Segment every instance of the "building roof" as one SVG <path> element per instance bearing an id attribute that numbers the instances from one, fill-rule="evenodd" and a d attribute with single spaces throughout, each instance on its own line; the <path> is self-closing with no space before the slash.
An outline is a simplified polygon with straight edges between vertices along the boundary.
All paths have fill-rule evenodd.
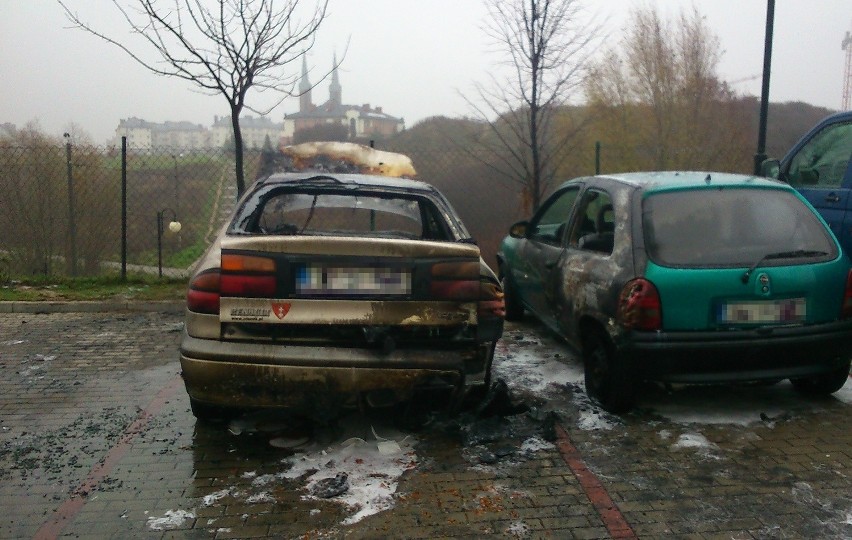
<path id="1" fill-rule="evenodd" d="M 379 108 L 372 109 L 368 104 L 364 105 L 348 105 L 342 104 L 338 106 L 332 106 L 327 102 L 316 107 L 309 111 L 299 111 L 294 113 L 286 114 L 283 118 L 292 120 L 297 119 L 307 119 L 312 118 L 316 119 L 337 118 L 345 117 L 350 111 L 358 111 L 359 118 L 367 118 L 398 122 L 402 122 L 402 119 L 385 113 Z"/>

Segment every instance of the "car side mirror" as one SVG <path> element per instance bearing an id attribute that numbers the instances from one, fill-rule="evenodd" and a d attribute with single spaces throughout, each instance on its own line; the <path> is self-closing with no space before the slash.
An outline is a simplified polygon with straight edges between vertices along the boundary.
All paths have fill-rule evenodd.
<path id="1" fill-rule="evenodd" d="M 514 238 L 521 239 L 526 237 L 529 224 L 527 221 L 521 221 L 512 225 L 509 230 L 509 235 Z"/>
<path id="2" fill-rule="evenodd" d="M 762 162 L 760 167 L 760 171 L 761 175 L 768 178 L 779 179 L 780 177 L 780 161 L 776 159 L 767 159 Z"/>

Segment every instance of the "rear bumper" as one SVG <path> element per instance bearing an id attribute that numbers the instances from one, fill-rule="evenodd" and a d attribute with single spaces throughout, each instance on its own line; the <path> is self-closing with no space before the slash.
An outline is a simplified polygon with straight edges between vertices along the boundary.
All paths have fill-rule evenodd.
<path id="1" fill-rule="evenodd" d="M 399 349 L 386 353 L 376 349 L 238 342 L 194 338 L 185 333 L 181 345 L 181 361 L 182 373 L 188 394 L 195 400 L 208 404 L 236 407 L 257 407 L 316 408 L 323 406 L 338 408 L 357 405 L 359 397 L 372 397 L 383 402 L 403 401 L 426 389 L 447 389 L 459 398 L 472 388 L 485 384 L 486 371 L 490 368 L 491 346 L 472 344 L 470 348 L 445 350 Z"/>
<path id="2" fill-rule="evenodd" d="M 826 373 L 846 365 L 852 352 L 852 321 L 839 321 L 818 325 L 765 328 L 746 330 L 707 332 L 672 332 L 668 333 L 634 332 L 620 344 L 619 350 L 644 377 L 661 381 L 703 383 L 804 377 Z"/>

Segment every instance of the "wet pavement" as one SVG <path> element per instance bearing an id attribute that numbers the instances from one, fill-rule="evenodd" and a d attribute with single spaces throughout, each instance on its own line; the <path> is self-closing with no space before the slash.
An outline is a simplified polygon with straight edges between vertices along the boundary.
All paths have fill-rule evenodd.
<path id="1" fill-rule="evenodd" d="M 196 424 L 180 379 L 177 352 L 183 317 L 176 312 L 116 312 L 102 313 L 0 313 L 0 538 L 249 538 L 438 538 L 495 536 L 509 538 L 852 538 L 852 382 L 831 399 L 800 398 L 789 385 L 682 388 L 647 387 L 637 410 L 622 417 L 609 415 L 588 402 L 583 391 L 581 367 L 573 354 L 532 321 L 508 325 L 495 360 L 495 376 L 505 382 L 486 404 L 451 419 L 436 414 L 420 431 L 403 431 L 386 410 L 349 414 L 331 425 L 311 426 L 277 413 L 256 413 L 218 424 Z"/>

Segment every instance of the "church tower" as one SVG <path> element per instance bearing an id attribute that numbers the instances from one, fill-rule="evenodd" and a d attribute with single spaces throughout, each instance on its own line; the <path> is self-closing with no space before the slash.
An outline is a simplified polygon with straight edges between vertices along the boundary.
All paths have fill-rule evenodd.
<path id="1" fill-rule="evenodd" d="M 302 77 L 299 86 L 299 97 L 300 101 L 299 110 L 301 112 L 308 112 L 312 110 L 313 106 L 311 94 L 312 86 L 308 78 L 308 73 L 305 56 L 303 55 Z"/>

